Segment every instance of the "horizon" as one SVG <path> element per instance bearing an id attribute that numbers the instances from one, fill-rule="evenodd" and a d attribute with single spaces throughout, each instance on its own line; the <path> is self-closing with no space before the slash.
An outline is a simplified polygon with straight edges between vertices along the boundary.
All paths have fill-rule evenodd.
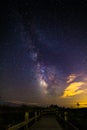
<path id="1" fill-rule="evenodd" d="M 32 102 L 28 103 L 16 101 L 11 102 L 13 101 L 8 101 L 4 100 L 6 101 L 0 100 L 0 105 L 3 106 L 1 105 L 12 106 L 17 106 L 15 105 L 19 106 L 23 106 L 21 105 L 27 106 L 31 106 L 44 107 L 49 107 L 52 106 L 50 105 L 59 107 L 63 108 L 61 107 L 68 108 L 74 108 L 72 109 L 77 108 L 77 109 L 82 108 L 87 108 L 87 104 L 82 104 L 78 103 L 78 102 L 73 104 L 72 106 L 72 103 L 70 107 L 70 105 L 68 106 L 62 106 L 58 104 L 53 103 L 51 104 L 46 104 L 34 103 L 30 103 Z M 77 105 L 78 104 L 80 105 Z"/>

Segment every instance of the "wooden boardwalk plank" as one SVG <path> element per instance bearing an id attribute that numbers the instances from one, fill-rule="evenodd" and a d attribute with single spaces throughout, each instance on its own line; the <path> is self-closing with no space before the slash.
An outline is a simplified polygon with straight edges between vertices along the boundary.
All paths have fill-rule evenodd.
<path id="1" fill-rule="evenodd" d="M 42 118 L 41 117 L 40 121 L 37 121 L 34 125 L 29 128 L 29 130 L 62 130 L 62 129 L 56 120 L 56 118 L 52 116 L 46 116 Z"/>

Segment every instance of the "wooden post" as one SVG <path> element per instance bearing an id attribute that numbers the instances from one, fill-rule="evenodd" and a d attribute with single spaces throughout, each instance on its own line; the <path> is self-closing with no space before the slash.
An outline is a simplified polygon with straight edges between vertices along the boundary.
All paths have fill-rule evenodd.
<path id="1" fill-rule="evenodd" d="M 35 112 L 35 121 L 37 121 L 37 112 Z"/>
<path id="2" fill-rule="evenodd" d="M 68 121 L 68 112 L 64 112 L 64 120 L 67 121 Z"/>
<path id="3" fill-rule="evenodd" d="M 66 110 L 64 113 L 64 118 L 65 124 L 64 122 L 65 130 L 66 130 L 70 129 L 68 127 L 67 120 L 68 122 L 68 112 Z"/>
<path id="4" fill-rule="evenodd" d="M 29 112 L 25 112 L 25 120 L 27 124 L 26 125 L 25 129 L 27 130 L 28 128 L 28 123 L 27 123 L 29 119 Z"/>

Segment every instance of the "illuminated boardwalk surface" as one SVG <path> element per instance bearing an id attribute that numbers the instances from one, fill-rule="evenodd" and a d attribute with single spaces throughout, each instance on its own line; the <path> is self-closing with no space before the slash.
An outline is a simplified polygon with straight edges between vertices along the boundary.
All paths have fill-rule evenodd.
<path id="1" fill-rule="evenodd" d="M 52 116 L 48 116 L 41 118 L 41 119 L 34 124 L 34 125 L 29 128 L 29 130 L 62 130 L 62 129 L 59 124 L 56 120 L 56 118 Z"/>

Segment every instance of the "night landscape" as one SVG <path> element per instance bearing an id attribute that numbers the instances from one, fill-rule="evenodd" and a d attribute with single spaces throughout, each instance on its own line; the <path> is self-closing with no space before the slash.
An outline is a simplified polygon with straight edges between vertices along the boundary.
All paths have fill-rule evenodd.
<path id="1" fill-rule="evenodd" d="M 29 0 L 0 0 L 0 17 L 1 15 L 0 24 L 0 84 L 0 130 L 17 130 L 15 129 L 25 130 L 23 129 L 38 130 L 32 126 L 34 126 L 35 122 L 40 122 L 44 119 L 50 120 L 55 117 L 56 121 L 60 127 L 59 130 L 83 130 L 87 129 L 87 1 L 85 0 Z M 27 120 L 29 116 L 32 121 Z M 15 126 L 17 123 L 19 126 Z M 14 129 L 10 128 L 14 126 Z M 41 127 L 40 130 L 44 130 Z M 56 130 L 56 128 L 51 129 Z M 20 124 L 21 126 L 19 129 Z"/>

